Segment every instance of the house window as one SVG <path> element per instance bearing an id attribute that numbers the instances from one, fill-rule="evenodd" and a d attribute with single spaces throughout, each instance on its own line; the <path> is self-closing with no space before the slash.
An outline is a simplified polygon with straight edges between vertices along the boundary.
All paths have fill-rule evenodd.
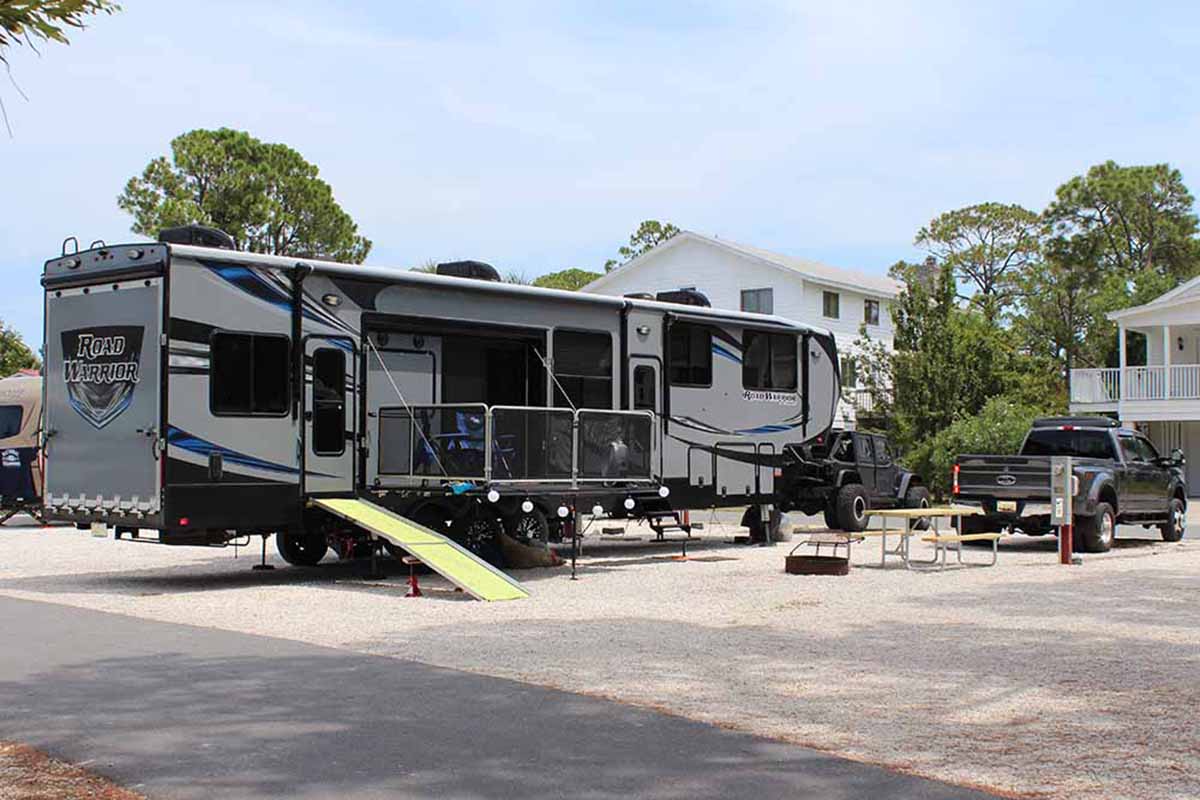
<path id="1" fill-rule="evenodd" d="M 608 333 L 556 330 L 553 339 L 554 350 L 553 363 L 555 382 L 555 407 L 595 408 L 608 409 L 612 407 L 612 339 Z"/>
<path id="2" fill-rule="evenodd" d="M 823 291 L 823 313 L 824 317 L 837 320 L 840 316 L 840 296 L 837 292 Z"/>
<path id="3" fill-rule="evenodd" d="M 741 311 L 766 314 L 773 314 L 773 289 L 768 288 L 741 290 Z"/>
<path id="4" fill-rule="evenodd" d="M 879 325 L 879 314 L 880 308 L 878 300 L 867 299 L 864 303 L 864 318 L 863 320 L 865 324 L 875 326 Z"/>
<path id="5" fill-rule="evenodd" d="M 290 374 L 290 341 L 287 336 L 277 335 L 230 333 L 213 333 L 211 340 L 210 409 L 214 415 L 245 416 L 282 416 L 287 414 Z"/>
<path id="6" fill-rule="evenodd" d="M 855 388 L 857 385 L 857 363 L 854 357 L 848 356 L 841 359 L 841 384 L 843 388 Z"/>
<path id="7" fill-rule="evenodd" d="M 778 334 L 748 330 L 743 334 L 743 387 L 749 389 L 760 389 L 784 391 L 794 391 L 797 386 L 797 342 L 794 334 Z"/>
<path id="8" fill-rule="evenodd" d="M 634 368 L 633 381 L 633 388 L 634 392 L 633 405 L 635 410 L 644 410 L 657 411 L 655 377 L 655 368 L 647 365 L 641 365 Z"/>
<path id="9" fill-rule="evenodd" d="M 711 332 L 703 326 L 685 323 L 675 323 L 670 327 L 669 346 L 670 367 L 669 376 L 672 385 L 700 387 L 712 386 L 712 341 Z"/>

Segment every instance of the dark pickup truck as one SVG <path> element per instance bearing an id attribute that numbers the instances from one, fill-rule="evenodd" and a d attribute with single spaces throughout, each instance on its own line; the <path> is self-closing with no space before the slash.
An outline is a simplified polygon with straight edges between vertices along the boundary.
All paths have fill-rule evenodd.
<path id="1" fill-rule="evenodd" d="M 1050 524 L 1050 457 L 1071 455 L 1078 488 L 1073 498 L 1075 548 L 1088 552 L 1103 552 L 1111 549 L 1116 525 L 1129 523 L 1159 526 L 1164 541 L 1177 541 L 1184 536 L 1187 498 L 1181 450 L 1163 458 L 1141 432 L 1121 427 L 1117 421 L 1100 417 L 1056 417 L 1036 420 L 1017 456 L 959 454 L 954 468 L 953 491 L 956 500 L 981 505 L 985 515 L 962 518 L 965 533 L 1015 528 L 1030 536 L 1055 533 Z"/>

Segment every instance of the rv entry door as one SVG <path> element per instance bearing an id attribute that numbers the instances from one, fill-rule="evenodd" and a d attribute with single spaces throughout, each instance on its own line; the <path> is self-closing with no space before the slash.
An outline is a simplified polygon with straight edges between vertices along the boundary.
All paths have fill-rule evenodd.
<path id="1" fill-rule="evenodd" d="M 309 336 L 305 340 L 305 433 L 304 494 L 346 494 L 354 491 L 357 415 L 357 361 L 355 343 L 348 337 Z"/>
<path id="2" fill-rule="evenodd" d="M 73 508 L 77 513 L 133 516 L 153 527 L 160 512 L 161 462 L 164 432 L 160 429 L 162 302 L 162 279 L 157 277 L 46 291 L 45 398 L 46 475 L 44 492 L 47 505 Z"/>

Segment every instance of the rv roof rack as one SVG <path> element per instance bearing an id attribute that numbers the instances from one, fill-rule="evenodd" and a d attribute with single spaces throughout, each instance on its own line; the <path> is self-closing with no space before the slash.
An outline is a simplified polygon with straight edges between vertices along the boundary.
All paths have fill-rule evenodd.
<path id="1" fill-rule="evenodd" d="M 156 241 L 167 243 L 193 245 L 232 250 L 237 250 L 234 239 L 227 233 L 215 228 L 193 224 L 160 229 Z"/>
<path id="2" fill-rule="evenodd" d="M 1035 419 L 1032 428 L 1075 427 L 1092 427 L 1117 428 L 1121 426 L 1118 420 L 1103 416 L 1089 415 L 1091 416 L 1055 416 Z"/>

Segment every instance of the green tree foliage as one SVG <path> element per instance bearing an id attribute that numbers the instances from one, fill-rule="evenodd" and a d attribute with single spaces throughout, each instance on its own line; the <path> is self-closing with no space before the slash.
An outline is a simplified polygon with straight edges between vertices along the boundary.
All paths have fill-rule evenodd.
<path id="1" fill-rule="evenodd" d="M 610 259 L 604 264 L 605 273 L 645 253 L 681 232 L 679 228 L 669 222 L 663 223 L 657 220 L 644 220 L 630 237 L 628 244 L 619 248 L 618 253 L 619 259 Z"/>
<path id="2" fill-rule="evenodd" d="M 1064 362 L 1086 366 L 1117 365 L 1116 327 L 1104 316 L 1108 312 L 1149 301 L 1200 272 L 1200 245 L 1196 238 L 1199 223 L 1193 209 L 1194 201 L 1179 172 L 1166 164 L 1124 167 L 1110 161 L 1092 167 L 1085 175 L 1072 178 L 1057 189 L 1055 199 L 1043 214 L 1050 230 L 1046 249 L 1059 272 L 1072 272 L 1068 279 L 1050 272 L 1030 274 L 1026 289 L 1032 296 L 1051 290 L 1050 280 L 1074 291 L 1073 305 L 1088 311 L 1080 318 L 1086 322 L 1073 332 L 1080 342 L 1076 349 L 1060 354 Z"/>
<path id="3" fill-rule="evenodd" d="M 7 52 L 11 47 L 25 44 L 36 51 L 35 41 L 70 44 L 66 34 L 68 28 L 83 29 L 87 18 L 101 13 L 110 14 L 120 10 L 120 6 L 110 0 L 0 0 L 0 65 L 8 66 Z M 6 127 L 8 123 L 7 114 L 1 101 L 0 114 L 4 119 Z"/>
<path id="4" fill-rule="evenodd" d="M 976 415 L 961 415 L 949 425 L 910 449 L 904 459 L 906 465 L 924 477 L 931 491 L 939 498 L 946 497 L 951 487 L 953 463 L 958 455 L 969 453 L 1002 454 L 1016 454 L 1034 419 L 1046 413 L 1043 407 L 1005 396 L 989 399 Z"/>
<path id="5" fill-rule="evenodd" d="M 331 187 L 318 177 L 318 168 L 287 145 L 261 142 L 244 132 L 222 128 L 218 130 L 193 130 L 171 141 L 171 158 L 159 157 L 150 162 L 140 177 L 131 178 L 118 200 L 119 206 L 134 217 L 132 231 L 153 237 L 164 227 L 195 223 L 214 226 L 232 235 L 239 249 L 272 254 L 362 263 L 373 244 L 358 233 L 356 223 L 335 201 Z"/>
<path id="6" fill-rule="evenodd" d="M 996 319 L 1003 312 L 1009 310 L 1019 293 L 1019 279 L 1025 269 L 1038 260 L 1040 253 L 1042 223 L 1039 215 L 1020 206 L 995 203 L 981 203 L 941 214 L 917 233 L 916 244 L 927 249 L 938 265 L 952 273 L 958 285 L 966 290 L 960 297 L 978 306 L 989 319 Z"/>
<path id="7" fill-rule="evenodd" d="M 40 369 L 41 363 L 35 354 L 24 342 L 17 332 L 0 324 L 0 377 L 5 377 L 13 374 L 22 369 Z"/>
<path id="8" fill-rule="evenodd" d="M 600 273 L 575 268 L 571 268 L 541 276 L 534 280 L 532 285 L 540 287 L 576 291 L 600 277 Z"/>

